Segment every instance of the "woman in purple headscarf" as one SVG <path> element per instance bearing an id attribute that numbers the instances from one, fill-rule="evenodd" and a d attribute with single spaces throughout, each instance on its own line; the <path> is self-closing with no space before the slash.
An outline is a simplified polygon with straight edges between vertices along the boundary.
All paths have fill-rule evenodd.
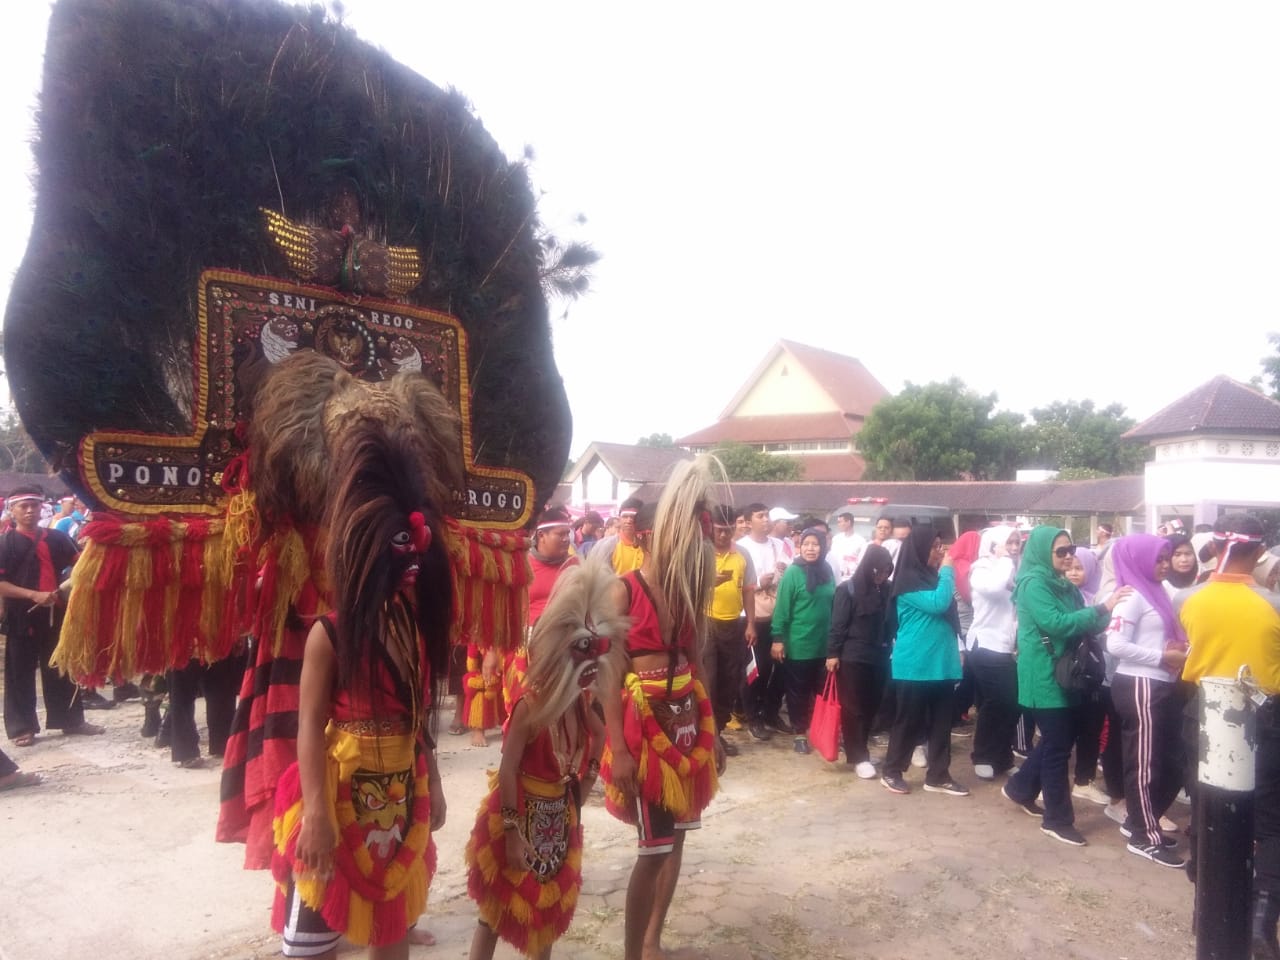
<path id="1" fill-rule="evenodd" d="M 1154 535 L 1138 534 L 1118 540 L 1112 550 L 1117 586 L 1133 586 L 1134 593 L 1115 608 L 1107 634 L 1107 650 L 1118 661 L 1111 692 L 1121 724 L 1127 816 L 1120 832 L 1130 840 L 1126 849 L 1164 867 L 1183 867 L 1185 862 L 1170 849 L 1177 841 L 1162 832 L 1159 821 L 1176 796 L 1182 784 L 1184 754 L 1180 737 L 1183 700 L 1178 680 L 1187 649 L 1187 638 L 1161 582 L 1168 574 L 1172 549 L 1168 541 Z"/>
<path id="2" fill-rule="evenodd" d="M 1078 588 L 1086 606 L 1092 605 L 1100 585 L 1102 573 L 1101 565 L 1096 554 L 1089 550 L 1078 550 L 1072 560 L 1072 564 L 1065 573 L 1066 579 Z"/>

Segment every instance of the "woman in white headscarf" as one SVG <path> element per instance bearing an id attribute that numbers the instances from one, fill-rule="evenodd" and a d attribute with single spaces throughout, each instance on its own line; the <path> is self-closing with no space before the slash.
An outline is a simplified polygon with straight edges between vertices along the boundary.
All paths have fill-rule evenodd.
<path id="1" fill-rule="evenodd" d="M 972 759 L 975 773 L 980 779 L 991 780 L 1013 768 L 1012 741 L 1019 714 L 1016 659 L 1016 622 L 1012 593 L 1021 540 L 1018 530 L 1010 526 L 994 526 L 982 532 L 977 558 L 968 571 L 974 617 L 968 633 L 969 661 L 974 676 L 980 709 L 974 734 Z"/>

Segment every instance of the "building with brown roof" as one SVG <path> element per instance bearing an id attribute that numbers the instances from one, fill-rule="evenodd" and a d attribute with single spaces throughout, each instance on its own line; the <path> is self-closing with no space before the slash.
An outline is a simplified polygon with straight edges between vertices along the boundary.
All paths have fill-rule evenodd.
<path id="1" fill-rule="evenodd" d="M 1280 404 L 1243 383 L 1219 375 L 1176 400 L 1127 432 L 1124 439 L 1148 441 L 1156 455 L 1145 467 L 1146 529 L 1154 529 L 1161 521 L 1173 516 L 1193 517 L 1195 523 L 1211 523 L 1222 513 L 1254 507 L 1273 507 L 1280 503 Z"/>
<path id="2" fill-rule="evenodd" d="M 874 511 L 892 514 L 895 503 L 944 507 L 951 515 L 956 531 L 979 529 L 996 520 L 1079 518 L 1092 533 L 1100 519 L 1119 523 L 1126 530 L 1144 515 L 1142 476 L 1123 476 L 1074 481 L 1006 482 L 984 481 L 815 483 L 811 482 L 731 483 L 726 495 L 736 505 L 755 502 L 784 507 L 803 516 L 824 517 L 848 501 L 869 498 L 886 501 L 884 506 Z M 634 491 L 642 499 L 657 498 L 662 485 L 644 484 Z"/>
<path id="3" fill-rule="evenodd" d="M 568 488 L 567 501 L 577 510 L 596 510 L 606 515 L 613 513 L 620 502 L 630 496 L 643 484 L 652 484 L 659 492 L 677 462 L 693 459 L 693 454 L 684 449 L 597 442 L 590 444 L 563 480 L 556 494 Z"/>
<path id="4" fill-rule="evenodd" d="M 678 444 L 696 452 L 710 451 L 727 442 L 742 443 L 768 453 L 789 455 L 801 460 L 807 481 L 856 481 L 865 473 L 865 463 L 856 450 L 856 436 L 873 407 L 890 394 L 856 358 L 782 339 L 768 353 L 731 400 L 716 423 L 677 440 Z"/>

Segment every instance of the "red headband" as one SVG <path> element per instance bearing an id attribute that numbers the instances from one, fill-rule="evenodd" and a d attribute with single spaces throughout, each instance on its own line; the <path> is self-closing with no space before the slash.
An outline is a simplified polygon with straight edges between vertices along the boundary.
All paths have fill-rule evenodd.
<path id="1" fill-rule="evenodd" d="M 1263 539 L 1262 535 L 1241 534 L 1233 531 L 1228 533 L 1222 538 L 1231 543 L 1262 543 Z"/>

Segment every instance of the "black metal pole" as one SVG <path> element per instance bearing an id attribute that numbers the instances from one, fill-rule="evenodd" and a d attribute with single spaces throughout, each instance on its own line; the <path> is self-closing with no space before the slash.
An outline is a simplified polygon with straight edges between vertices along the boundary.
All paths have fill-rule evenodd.
<path id="1" fill-rule="evenodd" d="M 1194 822 L 1197 862 L 1195 905 L 1196 960 L 1249 960 L 1253 849 L 1255 765 L 1255 715 L 1244 685 L 1233 678 L 1201 678 L 1199 699 L 1200 741 Z"/>

